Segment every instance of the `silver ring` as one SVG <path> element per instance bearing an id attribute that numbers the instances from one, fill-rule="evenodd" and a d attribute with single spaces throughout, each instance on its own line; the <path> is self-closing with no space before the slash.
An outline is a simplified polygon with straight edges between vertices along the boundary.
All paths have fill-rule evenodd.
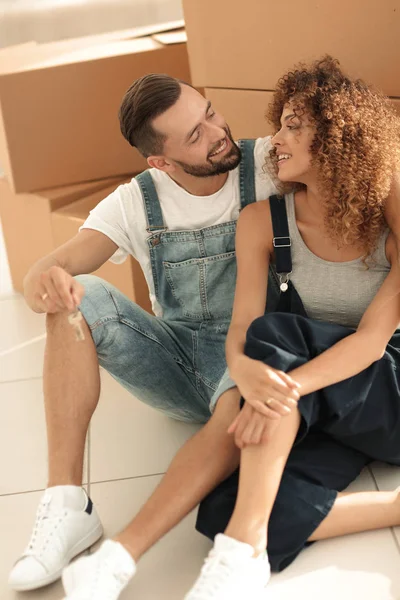
<path id="1" fill-rule="evenodd" d="M 41 296 L 42 301 L 45 301 L 48 297 L 48 293 L 46 293 Z"/>

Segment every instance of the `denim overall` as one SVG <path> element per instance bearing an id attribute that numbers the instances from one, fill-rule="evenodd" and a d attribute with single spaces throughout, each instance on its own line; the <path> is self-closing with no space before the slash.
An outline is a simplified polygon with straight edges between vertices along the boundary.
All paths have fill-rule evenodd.
<path id="1" fill-rule="evenodd" d="M 146 171 L 135 177 L 142 194 L 147 221 L 148 243 L 156 298 L 162 309 L 162 318 L 150 315 L 109 284 L 93 276 L 79 276 L 87 292 L 80 308 L 91 329 L 100 363 L 108 372 L 137 398 L 167 415 L 184 421 L 205 422 L 210 418 L 210 401 L 226 368 L 225 353 L 225 342 L 232 311 L 236 277 L 235 235 L 236 220 L 197 230 L 169 231 L 165 225 L 160 202 L 150 172 Z M 254 156 L 254 140 L 240 140 L 239 145 L 242 155 L 239 169 L 240 209 L 255 201 Z"/>

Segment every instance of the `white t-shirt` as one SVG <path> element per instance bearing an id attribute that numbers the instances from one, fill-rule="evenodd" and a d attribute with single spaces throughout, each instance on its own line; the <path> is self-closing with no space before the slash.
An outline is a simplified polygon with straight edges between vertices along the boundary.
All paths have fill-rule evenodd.
<path id="1" fill-rule="evenodd" d="M 155 296 L 149 251 L 146 241 L 150 234 L 146 231 L 147 224 L 142 195 L 136 180 L 132 179 L 130 183 L 119 186 L 116 190 L 103 200 L 91 211 L 82 228 L 97 230 L 110 238 L 119 248 L 110 260 L 116 263 L 122 263 L 130 253 L 138 261 L 144 273 L 149 289 L 153 310 L 158 317 L 163 314 Z M 162 171 L 155 169 L 150 170 L 159 198 L 165 226 L 170 230 L 196 230 L 238 219 L 240 205 L 239 166 L 228 173 L 228 177 L 223 187 L 211 196 L 195 196 L 187 192 Z M 271 148 L 270 137 L 256 139 L 254 152 L 255 166 L 256 200 L 264 200 L 276 192 L 275 185 L 269 176 L 263 172 L 265 157 Z"/>

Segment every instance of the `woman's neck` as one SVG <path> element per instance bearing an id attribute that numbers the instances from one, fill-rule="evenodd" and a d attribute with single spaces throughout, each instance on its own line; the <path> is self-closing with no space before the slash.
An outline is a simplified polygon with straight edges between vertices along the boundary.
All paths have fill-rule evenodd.
<path id="1" fill-rule="evenodd" d="M 301 200 L 301 203 L 306 210 L 317 218 L 323 218 L 326 210 L 323 198 L 319 192 L 316 185 L 314 186 L 307 186 L 303 189 L 296 192 L 296 196 Z"/>

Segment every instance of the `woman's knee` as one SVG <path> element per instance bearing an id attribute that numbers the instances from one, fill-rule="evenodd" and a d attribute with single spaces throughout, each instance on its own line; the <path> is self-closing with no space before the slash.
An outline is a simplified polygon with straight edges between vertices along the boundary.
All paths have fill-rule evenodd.
<path id="1" fill-rule="evenodd" d="M 289 313 L 273 313 L 267 313 L 254 320 L 249 327 L 247 333 L 247 339 L 260 339 L 264 341 L 273 343 L 278 340 L 282 342 L 282 331 L 292 331 L 300 316 Z"/>
<path id="2" fill-rule="evenodd" d="M 289 313 L 269 313 L 256 319 L 250 326 L 247 332 L 245 347 L 245 354 L 251 358 L 265 362 L 274 368 L 285 370 L 290 367 L 297 366 L 307 360 L 309 360 L 310 352 L 308 337 L 306 333 L 307 320 L 303 317 Z"/>

